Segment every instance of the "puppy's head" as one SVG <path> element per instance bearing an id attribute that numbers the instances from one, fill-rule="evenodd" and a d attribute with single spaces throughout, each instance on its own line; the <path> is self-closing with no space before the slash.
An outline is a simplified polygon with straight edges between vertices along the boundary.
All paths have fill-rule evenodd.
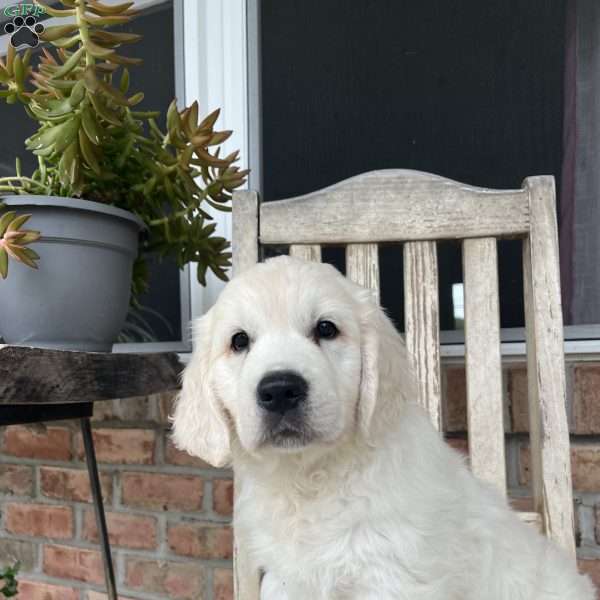
<path id="1" fill-rule="evenodd" d="M 243 450 L 253 454 L 264 452 L 297 452 L 308 446 L 330 448 L 347 434 L 360 430 L 367 433 L 376 402 L 381 367 L 380 348 L 382 336 L 396 335 L 392 326 L 373 300 L 371 292 L 352 283 L 331 266 L 285 257 L 279 257 L 257 265 L 234 279 L 225 288 L 216 304 L 194 326 L 194 353 L 183 375 L 183 383 L 174 414 L 174 441 L 181 448 L 219 467 L 229 463 L 231 435 L 236 435 Z"/>

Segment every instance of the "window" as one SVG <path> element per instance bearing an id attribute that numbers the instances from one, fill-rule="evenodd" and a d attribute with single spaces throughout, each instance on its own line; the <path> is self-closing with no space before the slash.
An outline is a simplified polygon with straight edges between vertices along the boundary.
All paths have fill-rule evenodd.
<path id="1" fill-rule="evenodd" d="M 567 1 L 522 0 L 410 3 L 382 0 L 376 3 L 344 3 L 339 0 L 307 0 L 298 4 L 265 0 L 249 3 L 256 9 L 255 35 L 259 59 L 255 74 L 261 102 L 257 108 L 262 124 L 257 138 L 262 152 L 261 189 L 266 202 L 305 193 L 372 169 L 405 168 L 433 172 L 468 184 L 496 188 L 518 188 L 528 175 L 554 174 L 560 202 L 562 186 Z M 521 339 L 524 316 L 520 241 L 500 241 L 499 262 L 501 324 L 506 338 Z M 441 327 L 448 331 L 462 327 L 462 274 L 460 245 L 449 242 L 439 243 Z M 382 275 L 382 301 L 398 325 L 403 326 L 402 254 L 397 246 L 380 248 Z M 324 252 L 324 258 L 343 268 L 343 253 L 335 247 Z M 595 328 L 567 328 L 567 337 L 598 336 Z M 445 340 L 461 340 L 461 333 L 446 335 Z M 577 323 L 566 315 L 565 324 Z M 600 8 L 592 10 L 600 20 Z"/>

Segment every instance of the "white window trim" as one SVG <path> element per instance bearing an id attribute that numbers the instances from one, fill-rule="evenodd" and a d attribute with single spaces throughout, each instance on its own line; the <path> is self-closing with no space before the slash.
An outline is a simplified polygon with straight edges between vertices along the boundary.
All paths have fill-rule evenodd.
<path id="1" fill-rule="evenodd" d="M 182 0 L 184 17 L 183 88 L 182 101 L 187 105 L 198 99 L 201 114 L 206 114 L 217 108 L 222 110 L 216 125 L 219 129 L 233 130 L 233 135 L 224 143 L 222 152 L 226 154 L 236 149 L 240 150 L 240 167 L 245 169 L 248 163 L 247 111 L 246 0 Z M 216 278 L 210 271 L 207 275 L 207 286 L 203 287 L 197 284 L 195 272 L 190 272 L 191 304 L 191 314 L 193 318 L 202 315 L 213 304 L 225 284 Z M 217 224 L 217 234 L 231 240 L 231 213 L 207 209 Z"/>
<path id="2" fill-rule="evenodd" d="M 222 109 L 215 127 L 234 132 L 230 139 L 224 143 L 222 153 L 227 154 L 236 149 L 240 151 L 240 168 L 246 168 L 249 163 L 248 122 L 248 92 L 246 0 L 173 0 L 174 10 L 175 71 L 176 93 L 179 107 L 187 106 L 198 100 L 201 115 L 205 115 L 217 108 Z M 117 344 L 113 347 L 116 352 L 173 350 L 179 352 L 181 357 L 191 350 L 189 322 L 205 313 L 214 303 L 225 284 L 211 273 L 207 273 L 205 288 L 197 282 L 195 266 L 185 267 L 180 276 L 182 333 L 182 343 Z M 216 234 L 231 240 L 231 213 L 205 208 L 217 225 Z"/>

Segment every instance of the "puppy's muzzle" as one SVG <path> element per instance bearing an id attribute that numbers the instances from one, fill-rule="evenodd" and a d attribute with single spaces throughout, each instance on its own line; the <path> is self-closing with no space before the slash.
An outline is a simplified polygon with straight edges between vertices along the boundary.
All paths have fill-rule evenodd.
<path id="1" fill-rule="evenodd" d="M 267 411 L 283 415 L 287 412 L 296 408 L 307 399 L 308 387 L 308 383 L 304 378 L 295 372 L 294 371 L 277 371 L 266 374 L 260 381 L 257 387 L 257 402 L 260 407 Z"/>

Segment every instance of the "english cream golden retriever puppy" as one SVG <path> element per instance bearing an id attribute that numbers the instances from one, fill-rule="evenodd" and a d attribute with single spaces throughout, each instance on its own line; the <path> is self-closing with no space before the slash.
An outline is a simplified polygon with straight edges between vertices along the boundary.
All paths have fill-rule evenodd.
<path id="1" fill-rule="evenodd" d="M 415 401 L 415 384 L 402 338 L 368 291 L 350 282 L 331 266 L 278 256 L 243 273 L 228 284 L 214 307 L 195 324 L 195 351 L 184 373 L 182 390 L 174 413 L 174 440 L 178 446 L 218 467 L 233 464 L 241 483 L 235 506 L 235 528 L 255 565 L 266 572 L 260 597 L 270 600 L 593 600 L 594 592 L 590 581 L 576 572 L 574 561 L 518 519 L 498 493 L 472 476 L 461 457 L 443 442 Z"/>

